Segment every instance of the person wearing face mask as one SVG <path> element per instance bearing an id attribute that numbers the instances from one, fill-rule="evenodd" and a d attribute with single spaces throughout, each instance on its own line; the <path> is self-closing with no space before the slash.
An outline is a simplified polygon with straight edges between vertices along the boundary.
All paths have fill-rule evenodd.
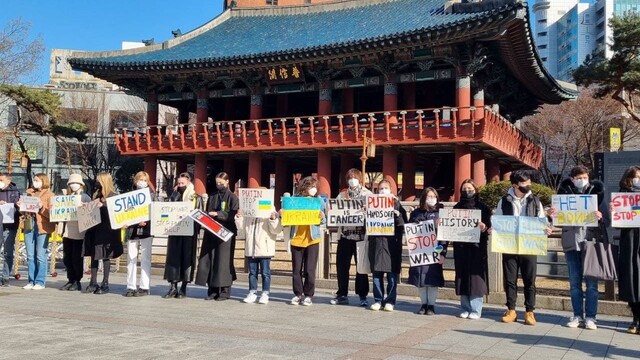
<path id="1" fill-rule="evenodd" d="M 6 173 L 0 173 L 0 205 L 13 204 L 14 210 L 14 216 L 13 223 L 5 222 L 2 226 L 2 230 L 0 233 L 0 247 L 4 256 L 3 270 L 0 274 L 0 286 L 9 286 L 9 279 L 13 270 L 15 246 L 15 241 L 19 224 L 20 218 L 19 208 L 16 204 L 19 200 L 21 194 L 14 183 L 12 182 L 10 174 Z"/>
<path id="2" fill-rule="evenodd" d="M 35 220 L 33 223 L 33 229 L 24 234 L 24 241 L 27 254 L 28 276 L 28 284 L 23 287 L 23 289 L 32 290 L 40 290 L 45 288 L 48 264 L 47 261 L 47 254 L 48 242 L 50 235 L 56 230 L 56 224 L 49 221 L 49 211 L 51 207 L 51 199 L 54 194 L 50 189 L 50 181 L 47 175 L 43 173 L 39 173 L 34 176 L 32 183 L 32 187 L 26 191 L 27 195 L 40 198 L 40 209 L 35 213 L 25 213 L 24 216 L 28 216 Z"/>
<path id="3" fill-rule="evenodd" d="M 410 267 L 409 272 L 408 283 L 417 287 L 418 289 L 421 301 L 421 306 L 417 313 L 421 315 L 435 315 L 435 306 L 439 287 L 443 287 L 445 285 L 443 273 L 443 265 L 445 261 L 449 242 L 441 241 L 437 244 L 443 247 L 439 255 L 439 262 L 434 264 Z M 419 223 L 425 221 L 432 220 L 437 229 L 439 214 L 439 210 L 444 207 L 439 201 L 439 197 L 437 192 L 433 187 L 429 187 L 424 190 L 419 202 L 419 207 L 411 212 L 409 222 L 414 223 Z"/>
<path id="4" fill-rule="evenodd" d="M 633 334 L 640 334 L 640 227 L 626 228 L 620 229 L 620 234 L 618 268 L 619 300 L 628 302 L 634 319 L 626 332 Z M 640 198 L 640 166 L 631 166 L 625 172 L 620 181 L 620 192 L 634 193 L 636 198 Z"/>
<path id="5" fill-rule="evenodd" d="M 83 277 L 83 241 L 85 237 L 85 232 L 80 232 L 78 226 L 78 221 L 70 221 L 62 223 L 63 251 L 63 260 L 66 270 L 68 282 L 60 288 L 60 290 L 77 291 L 83 290 L 80 282 Z M 84 183 L 81 174 L 70 174 L 67 186 L 67 195 L 79 195 L 83 204 L 91 201 L 91 197 L 84 192 Z"/>
<path id="6" fill-rule="evenodd" d="M 363 223 L 363 226 L 353 227 L 338 227 L 339 239 L 336 254 L 336 268 L 338 284 L 338 288 L 335 298 L 329 301 L 333 305 L 349 305 L 348 292 L 351 263 L 353 257 L 357 264 L 357 242 L 365 240 L 365 228 Z M 352 199 L 366 201 L 366 197 L 373 193 L 361 185 L 363 178 L 362 173 L 357 169 L 353 168 L 348 170 L 345 176 L 348 184 L 348 188 L 337 196 L 336 199 Z M 367 274 L 356 274 L 355 279 L 355 291 L 358 295 L 360 299 L 360 306 L 364 307 L 368 307 L 367 296 L 369 292 L 369 282 Z"/>
<path id="7" fill-rule="evenodd" d="M 590 330 L 597 329 L 596 319 L 598 296 L 598 280 L 583 277 L 583 262 L 581 254 L 581 247 L 583 242 L 591 238 L 594 231 L 601 232 L 602 236 L 608 237 L 606 227 L 610 226 L 610 214 L 609 209 L 604 202 L 604 184 L 597 180 L 590 180 L 588 168 L 580 165 L 572 168 L 569 174 L 570 178 L 564 180 L 558 190 L 558 194 L 584 194 L 597 195 L 598 209 L 594 214 L 598 221 L 598 227 L 590 228 L 583 226 L 563 226 L 561 241 L 569 274 L 570 292 L 573 314 L 566 325 L 571 328 L 582 326 Z M 551 217 L 556 216 L 557 210 L 552 207 L 546 213 Z M 582 290 L 583 279 L 586 283 L 586 293 Z"/>
<path id="8" fill-rule="evenodd" d="M 181 299 L 186 297 L 187 284 L 191 282 L 193 278 L 196 260 L 197 236 L 200 227 L 194 223 L 194 234 L 190 236 L 169 236 L 167 243 L 167 253 L 165 264 L 164 279 L 170 283 L 170 288 L 163 298 L 174 298 Z M 170 197 L 171 202 L 191 202 L 195 208 L 202 208 L 202 197 L 198 196 L 191 181 L 191 175 L 185 172 L 178 175 L 175 188 Z M 178 282 L 182 283 L 178 290 Z"/>
<path id="9" fill-rule="evenodd" d="M 536 325 L 534 313 L 536 296 L 536 289 L 535 285 L 537 268 L 537 255 L 523 255 L 502 253 L 502 262 L 504 277 L 504 288 L 506 295 L 506 303 L 507 309 L 502 318 L 502 322 L 509 323 L 517 321 L 517 314 L 515 310 L 517 295 L 517 288 L 518 268 L 520 270 L 524 286 L 525 304 L 524 324 L 529 325 Z M 540 199 L 531 192 L 531 180 L 528 172 L 520 170 L 512 173 L 510 177 L 511 186 L 506 195 L 501 198 L 494 213 L 496 215 L 523 216 L 547 218 Z M 546 230 L 548 236 L 552 230 L 549 226 Z M 487 232 L 491 234 L 491 228 Z"/>
<path id="10" fill-rule="evenodd" d="M 215 179 L 217 191 L 208 198 L 207 211 L 209 215 L 227 229 L 233 233 L 232 238 L 225 242 L 209 231 L 205 231 L 201 249 L 195 283 L 202 286 L 208 286 L 207 300 L 225 301 L 229 299 L 233 281 L 237 280 L 234 264 L 234 258 L 237 229 L 235 222 L 235 216 L 239 208 L 239 199 L 229 190 L 229 177 L 226 173 L 222 172 L 217 174 Z"/>
<path id="11" fill-rule="evenodd" d="M 474 320 L 480 318 L 482 314 L 483 297 L 489 293 L 488 280 L 488 255 L 487 251 L 488 239 L 487 229 L 491 227 L 491 210 L 479 199 L 477 186 L 472 179 L 467 179 L 462 182 L 460 190 L 460 200 L 453 209 L 481 210 L 481 221 L 479 225 L 481 232 L 479 242 L 475 243 L 459 242 L 453 242 L 455 271 L 455 282 L 456 294 L 460 296 L 462 311 L 460 317 Z"/>
<path id="12" fill-rule="evenodd" d="M 139 297 L 149 295 L 153 236 L 151 236 L 150 222 L 146 221 L 133 226 L 127 229 L 128 234 L 127 249 L 127 289 L 124 295 L 126 297 Z M 149 181 L 149 174 L 143 171 L 139 171 L 134 177 L 133 183 L 136 190 L 149 188 L 152 201 L 156 201 L 154 184 Z M 140 279 L 140 288 L 136 287 L 137 267 L 137 263 L 138 253 L 140 253 L 140 264 L 141 268 Z"/>
<path id="13" fill-rule="evenodd" d="M 395 306 L 397 294 L 397 282 L 401 271 L 402 255 L 402 239 L 404 232 L 404 225 L 407 220 L 406 210 L 404 209 L 395 195 L 391 193 L 391 184 L 386 180 L 381 180 L 378 185 L 378 193 L 382 195 L 391 195 L 394 200 L 394 216 L 395 234 L 391 236 L 369 236 L 367 240 L 369 243 L 369 251 L 368 255 L 372 272 L 374 301 L 370 309 L 376 311 L 382 309 L 385 311 L 393 311 Z M 384 279 L 385 273 L 387 278 L 387 287 L 386 292 L 387 296 L 385 299 Z"/>

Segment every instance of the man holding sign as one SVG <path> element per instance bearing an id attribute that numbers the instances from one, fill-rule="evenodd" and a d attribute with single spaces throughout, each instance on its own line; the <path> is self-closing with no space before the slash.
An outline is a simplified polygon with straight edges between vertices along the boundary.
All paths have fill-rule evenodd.
<path id="1" fill-rule="evenodd" d="M 20 192 L 12 181 L 9 173 L 0 173 L 0 206 L 6 208 L 6 212 L 2 212 L 8 216 L 2 218 L 2 226 L 3 230 L 0 234 L 0 248 L 4 255 L 4 259 L 2 273 L 0 277 L 0 286 L 8 286 L 8 280 L 12 271 L 14 259 L 15 240 L 17 233 L 20 214 L 16 205 L 20 198 Z"/>
<path id="2" fill-rule="evenodd" d="M 525 305 L 526 311 L 524 321 L 525 325 L 536 325 L 534 313 L 536 292 L 535 284 L 537 268 L 537 255 L 525 255 L 514 253 L 503 253 L 502 262 L 504 277 L 504 288 L 506 295 L 506 303 L 507 309 L 502 318 L 502 322 L 509 323 L 517 321 L 517 314 L 515 310 L 517 295 L 517 281 L 519 268 L 524 284 Z M 540 199 L 531 192 L 531 179 L 527 172 L 520 170 L 512 173 L 510 177 L 511 186 L 505 196 L 498 202 L 495 215 L 517 216 L 546 218 Z M 546 228 L 546 235 L 551 234 L 551 228 Z M 491 234 L 492 228 L 487 231 Z"/>

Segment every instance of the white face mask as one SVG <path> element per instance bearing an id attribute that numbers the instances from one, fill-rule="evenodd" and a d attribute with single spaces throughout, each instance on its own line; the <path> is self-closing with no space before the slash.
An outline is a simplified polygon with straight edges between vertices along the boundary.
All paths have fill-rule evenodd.
<path id="1" fill-rule="evenodd" d="M 33 188 L 37 189 L 41 189 L 42 187 L 42 182 L 40 181 L 33 181 Z"/>
<path id="2" fill-rule="evenodd" d="M 640 188 L 640 178 L 633 178 L 632 181 L 633 186 L 636 187 Z"/>
<path id="3" fill-rule="evenodd" d="M 573 182 L 576 187 L 576 188 L 581 189 L 588 185 L 589 183 L 590 182 L 586 179 L 576 179 L 578 180 L 573 180 Z"/>
<path id="4" fill-rule="evenodd" d="M 313 197 L 314 196 L 317 194 L 317 188 L 313 187 L 313 188 L 308 189 L 308 194 Z"/>
<path id="5" fill-rule="evenodd" d="M 437 202 L 437 200 L 435 199 L 426 199 L 426 204 L 429 206 L 435 206 Z"/>
<path id="6" fill-rule="evenodd" d="M 354 188 L 358 186 L 359 184 L 359 180 L 356 178 L 352 178 L 348 180 L 348 183 L 351 188 Z"/>
<path id="7" fill-rule="evenodd" d="M 137 188 L 140 189 L 147 188 L 148 186 L 148 185 L 147 181 L 138 181 L 136 184 Z"/>
<path id="8" fill-rule="evenodd" d="M 6 186 L 5 182 L 0 181 L 0 189 L 4 190 Z"/>
<path id="9" fill-rule="evenodd" d="M 75 184 L 70 184 L 69 187 L 71 191 L 76 192 L 82 187 L 80 186 L 82 185 L 78 184 L 73 183 Z"/>
<path id="10" fill-rule="evenodd" d="M 391 194 L 391 190 L 389 189 L 380 189 L 379 192 L 379 194 L 384 195 L 389 195 Z"/>

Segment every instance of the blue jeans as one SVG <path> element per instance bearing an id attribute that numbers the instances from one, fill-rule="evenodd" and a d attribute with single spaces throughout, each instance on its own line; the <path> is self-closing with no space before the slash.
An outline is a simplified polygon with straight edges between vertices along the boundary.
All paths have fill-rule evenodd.
<path id="1" fill-rule="evenodd" d="M 47 260 L 47 253 L 49 234 L 40 234 L 35 220 L 33 230 L 25 234 L 25 246 L 27 254 L 28 276 L 28 283 L 36 285 L 37 284 L 44 286 L 46 281 L 48 261 Z"/>
<path id="2" fill-rule="evenodd" d="M 17 234 L 17 230 L 4 230 L 2 234 L 2 238 L 0 240 L 0 246 L 3 250 L 4 259 L 4 263 L 2 271 L 0 278 L 4 279 L 8 279 L 11 275 L 13 273 L 13 269 L 12 269 L 14 262 L 15 239 Z"/>
<path id="3" fill-rule="evenodd" d="M 466 295 L 461 295 L 460 299 L 461 301 L 461 308 L 465 311 L 471 313 L 475 313 L 481 316 L 482 314 L 483 301 L 483 297 L 475 297 L 473 298 Z"/>
<path id="4" fill-rule="evenodd" d="M 597 313 L 598 297 L 598 281 L 594 279 L 584 279 L 586 282 L 586 294 L 583 290 L 582 284 L 583 282 L 583 266 L 581 252 L 573 250 L 565 252 L 565 258 L 568 268 L 570 287 L 570 295 L 574 316 L 579 317 L 595 318 Z"/>
<path id="5" fill-rule="evenodd" d="M 271 258 L 248 258 L 249 264 L 249 291 L 256 291 L 257 289 L 258 276 L 259 267 L 262 275 L 262 292 L 270 292 L 270 287 L 271 277 L 270 264 Z"/>
<path id="6" fill-rule="evenodd" d="M 389 303 L 395 305 L 396 301 L 397 293 L 397 284 L 398 274 L 391 272 L 386 273 L 387 275 L 387 296 L 385 300 L 384 295 L 384 272 L 374 272 L 372 278 L 373 276 L 373 291 L 374 299 L 376 303 Z"/>

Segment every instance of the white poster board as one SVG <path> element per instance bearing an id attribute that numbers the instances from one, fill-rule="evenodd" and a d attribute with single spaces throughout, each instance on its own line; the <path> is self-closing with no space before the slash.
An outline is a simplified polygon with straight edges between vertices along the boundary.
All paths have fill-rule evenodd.
<path id="1" fill-rule="evenodd" d="M 239 207 L 242 212 L 242 216 L 246 217 L 261 218 L 269 218 L 274 208 L 274 189 L 239 188 Z"/>
<path id="2" fill-rule="evenodd" d="M 575 194 L 568 194 L 564 195 L 552 195 L 552 207 L 556 209 L 556 214 L 552 217 L 554 226 L 578 226 L 597 227 L 598 221 L 595 213 L 598 209 L 597 195 Z"/>
<path id="3" fill-rule="evenodd" d="M 194 228 L 193 219 L 189 216 L 194 207 L 192 202 L 152 202 L 151 207 L 151 220 L 150 227 L 151 235 L 163 237 L 172 236 L 192 236 L 194 233 Z"/>
<path id="4" fill-rule="evenodd" d="M 51 202 L 52 206 L 50 210 L 50 222 L 58 222 L 77 221 L 77 207 L 82 204 L 81 199 L 81 195 L 66 195 L 62 196 L 56 196 L 52 197 Z"/>
<path id="5" fill-rule="evenodd" d="M 2 223 L 5 224 L 12 224 L 14 223 L 15 213 L 15 204 L 11 203 L 5 203 L 7 204 L 0 205 L 0 216 L 2 216 Z"/>
<path id="6" fill-rule="evenodd" d="M 218 237 L 225 242 L 229 240 L 233 237 L 233 233 L 220 224 L 207 214 L 201 210 L 196 209 L 191 212 L 190 217 L 204 227 L 207 230 Z"/>
<path id="7" fill-rule="evenodd" d="M 150 212 L 151 198 L 149 188 L 145 188 L 113 196 L 107 198 L 106 203 L 110 219 L 112 229 L 119 229 L 124 227 L 133 225 L 150 220 Z"/>
<path id="8" fill-rule="evenodd" d="M 22 212 L 26 212 L 37 213 L 40 208 L 40 198 L 35 196 L 24 196 L 24 195 L 20 197 L 20 202 L 19 211 Z"/>
<path id="9" fill-rule="evenodd" d="M 619 228 L 636 228 L 640 227 L 640 193 L 636 192 L 632 192 L 628 193 L 611 193 L 611 204 L 613 208 L 612 215 L 612 227 Z"/>
<path id="10" fill-rule="evenodd" d="M 327 227 L 338 227 L 342 226 L 355 227 L 360 227 L 365 225 L 365 200 L 363 199 L 355 200 L 357 199 L 329 199 L 327 209 Z"/>
<path id="11" fill-rule="evenodd" d="M 78 207 L 77 211 L 78 221 L 78 227 L 80 232 L 84 232 L 88 229 L 100 224 L 101 220 L 100 211 L 100 200 L 95 200 L 93 201 L 82 205 Z"/>
<path id="12" fill-rule="evenodd" d="M 432 219 L 415 224 L 413 223 L 405 224 L 405 234 L 407 241 L 407 245 L 409 253 L 410 267 L 434 264 L 439 263 L 440 257 L 443 247 L 438 244 L 435 225 Z"/>
<path id="13" fill-rule="evenodd" d="M 366 201 L 366 216 L 365 220 L 366 234 L 369 236 L 390 236 L 395 234 L 394 203 L 394 198 L 389 195 L 368 195 Z"/>
<path id="14" fill-rule="evenodd" d="M 473 209 L 440 209 L 439 214 L 437 237 L 438 240 L 459 242 L 478 243 L 480 239 L 481 232 L 480 228 L 481 216 L 481 211 Z"/>

